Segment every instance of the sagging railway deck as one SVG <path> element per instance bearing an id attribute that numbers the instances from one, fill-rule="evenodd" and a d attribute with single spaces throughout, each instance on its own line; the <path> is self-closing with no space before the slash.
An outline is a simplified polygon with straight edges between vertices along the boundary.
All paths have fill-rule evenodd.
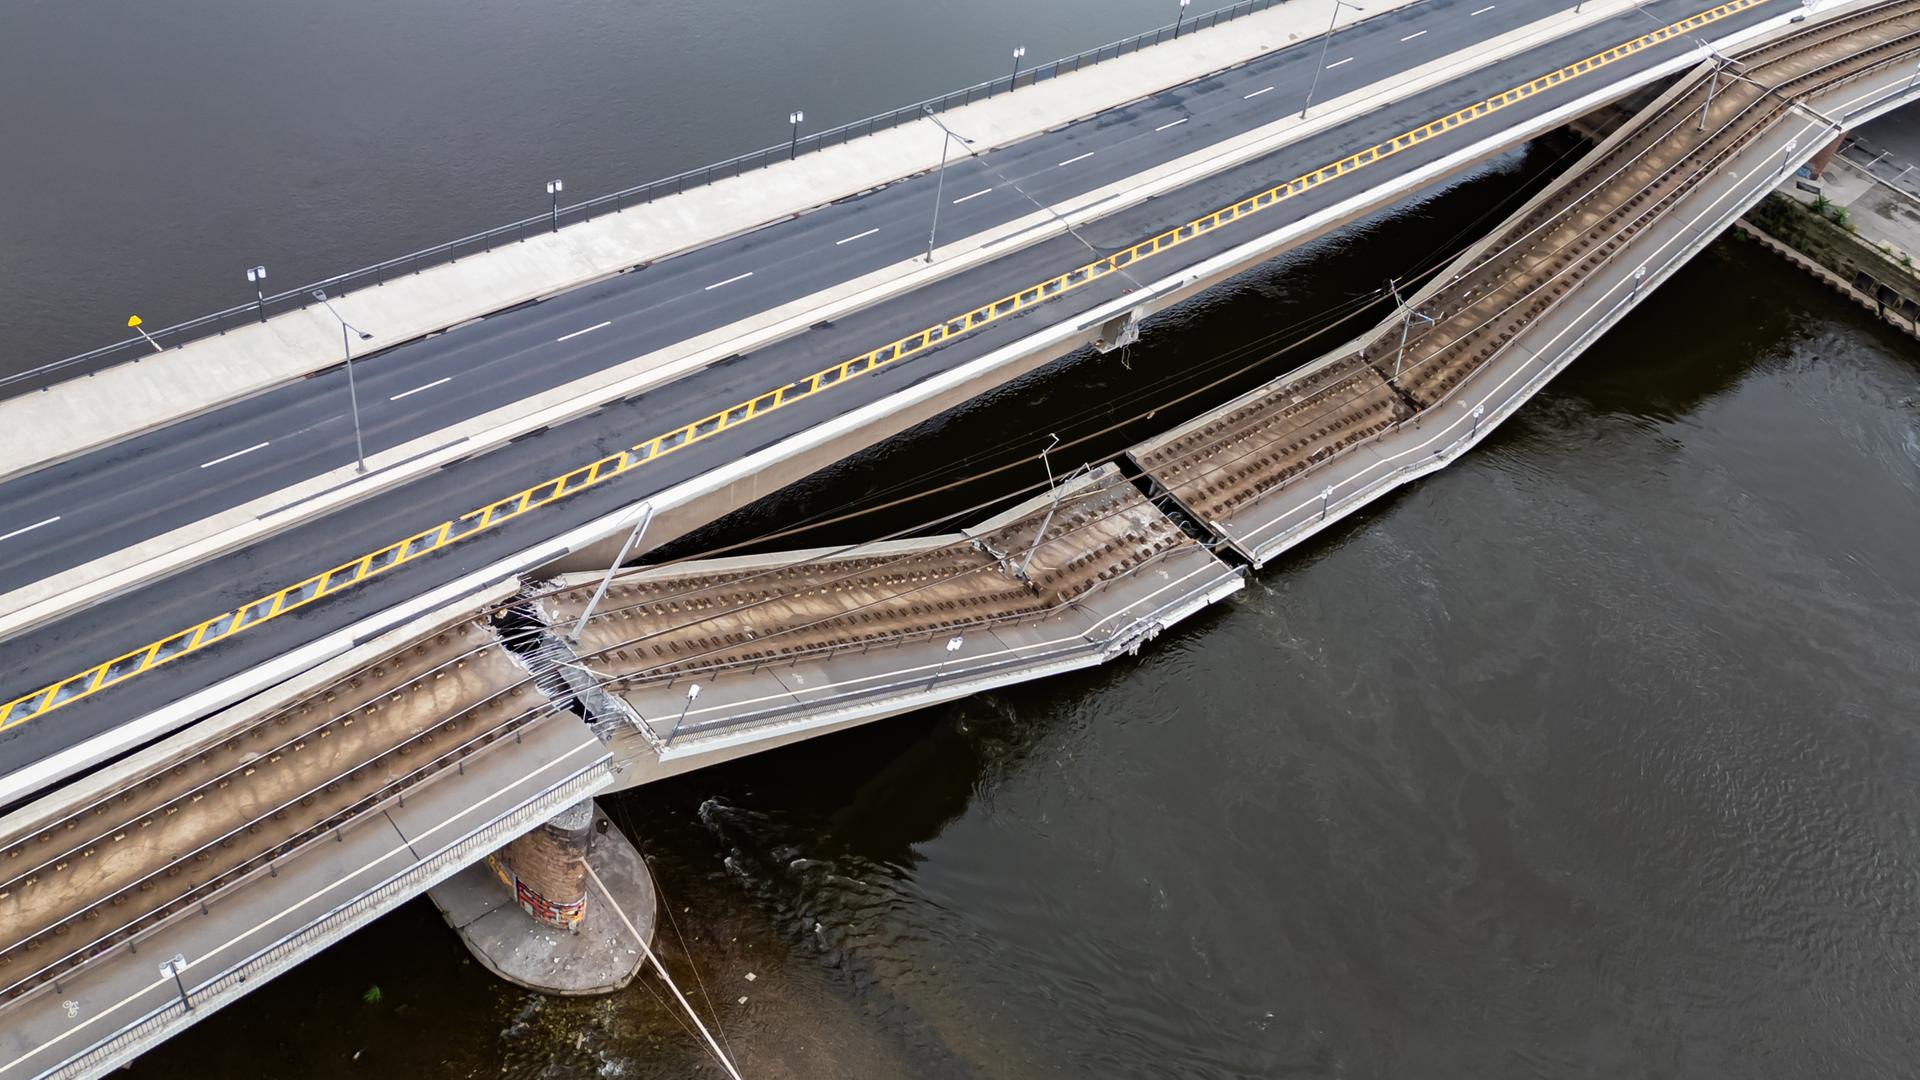
<path id="1" fill-rule="evenodd" d="M 662 759 L 693 753 L 719 735 L 759 739 L 784 725 L 817 724 L 830 717 L 874 719 L 978 688 L 981 680 L 1017 681 L 1038 671 L 1090 665 L 1125 651 L 1172 622 L 1242 587 L 1242 576 L 1187 534 L 1110 464 L 957 534 L 860 547 L 852 552 L 814 551 L 683 564 L 624 576 L 580 637 L 580 663 L 618 695 L 633 725 L 628 731 Z M 541 600 L 553 626 L 576 620 L 591 590 L 582 580 Z"/>
<path id="2" fill-rule="evenodd" d="M 1542 324 L 1571 317 L 1564 305 L 1596 273 L 1617 271 L 1636 239 L 1745 147 L 1814 97 L 1904 62 L 1920 48 L 1920 4 L 1894 3 L 1868 9 L 1703 68 L 1669 92 L 1352 346 L 1263 386 L 1179 428 L 1133 447 L 1128 454 L 1164 491 L 1258 566 L 1315 530 L 1341 502 L 1378 494 L 1388 473 L 1411 478 L 1450 458 L 1457 447 L 1445 443 L 1410 461 L 1395 443 L 1433 440 L 1416 432 L 1460 419 L 1448 409 L 1468 405 L 1468 385 L 1494 374 L 1503 384 L 1528 362 L 1548 370 L 1573 357 L 1562 347 L 1535 356 L 1527 335 Z M 1479 438 L 1486 402 L 1474 400 L 1461 447 Z M 1639 266 L 1623 307 L 1637 300 L 1647 267 Z"/>

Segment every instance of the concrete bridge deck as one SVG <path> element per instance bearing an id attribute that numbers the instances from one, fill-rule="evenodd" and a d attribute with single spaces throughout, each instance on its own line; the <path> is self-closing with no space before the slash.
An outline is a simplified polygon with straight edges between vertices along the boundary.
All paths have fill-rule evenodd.
<path id="1" fill-rule="evenodd" d="M 417 610 L 564 554 L 608 532 L 624 506 L 649 498 L 684 530 L 1079 346 L 1110 320 L 1148 315 L 1272 254 L 1689 61 L 1697 34 L 1760 32 L 1793 10 L 1775 0 L 1700 8 L 1667 0 L 1519 54 L 1301 138 L 1242 144 L 1229 167 L 1213 160 L 1196 176 L 1169 172 L 1158 198 L 1100 218 L 1074 235 L 986 250 L 995 256 L 893 302 L 879 303 L 572 422 L 524 437 L 495 454 L 460 461 L 326 518 L 284 530 L 243 552 L 126 593 L 106 620 L 66 620 L 0 643 L 0 661 L 27 691 L 0 721 L 0 755 L 14 772 L 44 779 L 112 742 L 146 738 L 289 674 Z M 904 339 L 900 328 L 924 325 L 927 310 L 957 312 L 956 318 Z M 598 464 L 581 458 L 586 447 L 630 449 Z M 505 490 L 507 499 L 470 511 L 475 492 Z M 394 522 L 418 522 L 427 530 L 393 542 Z M 1088 263 L 1084 241 L 1117 253 Z M 57 728 L 33 720 L 56 709 L 63 715 Z M 633 433 L 665 428 L 658 437 L 635 445 Z M 854 359 L 821 371 L 821 355 Z M 234 604 L 225 617 L 208 610 L 210 602 Z M 660 417 L 695 417 L 676 430 Z M 1658 17 L 1684 18 L 1650 32 Z M 80 656 L 100 659 L 74 675 Z"/>

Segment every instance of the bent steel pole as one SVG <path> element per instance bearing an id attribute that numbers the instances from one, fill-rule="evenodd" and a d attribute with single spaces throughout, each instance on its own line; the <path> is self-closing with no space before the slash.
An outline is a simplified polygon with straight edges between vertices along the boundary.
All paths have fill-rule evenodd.
<path id="1" fill-rule="evenodd" d="M 571 630 L 566 636 L 568 643 L 578 649 L 581 636 L 595 609 L 604 597 L 614 576 L 619 570 L 634 547 L 644 534 L 653 516 L 653 509 L 650 502 L 643 502 L 640 507 L 636 521 L 599 584 Z"/>

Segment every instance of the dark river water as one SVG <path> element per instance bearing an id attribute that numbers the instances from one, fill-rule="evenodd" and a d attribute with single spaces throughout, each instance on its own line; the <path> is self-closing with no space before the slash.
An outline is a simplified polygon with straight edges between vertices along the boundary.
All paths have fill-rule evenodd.
<path id="1" fill-rule="evenodd" d="M 1752 246 L 1724 239 L 1666 285 L 1481 448 L 1269 567 L 1237 597 L 1105 668 L 978 697 L 605 800 L 609 813 L 646 851 L 667 901 L 660 944 L 750 1077 L 1909 1077 L 1920 1044 L 1920 349 Z M 1007 42 L 1062 53 L 1151 24 L 1164 5 L 1097 2 L 663 6 L 600 3 L 16 4 L 0 20 L 1 78 L 7 136 L 4 341 L 8 364 L 107 339 L 130 295 L 216 303 L 253 260 L 332 270 L 528 209 L 549 172 L 589 191 L 774 139 L 791 102 L 830 123 L 991 73 Z M 826 508 L 842 509 L 1031 454 L 1036 432 L 1114 429 L 1075 452 L 1094 460 L 1334 342 L 1296 343 L 1325 312 L 1460 245 L 1552 169 L 1573 144 L 1548 139 L 1419 204 L 1331 237 L 1165 319 L 1126 355 L 1073 358 L 688 543 L 723 543 Z M 601 1000 L 542 1000 L 485 975 L 422 898 L 144 1058 L 135 1076 L 679 1077 L 717 1075 L 649 980 Z M 834 527 L 851 537 L 936 516 L 1038 478 L 1029 465 L 923 504 Z M 1218 382 L 1162 416 L 1115 426 L 1145 404 Z"/>

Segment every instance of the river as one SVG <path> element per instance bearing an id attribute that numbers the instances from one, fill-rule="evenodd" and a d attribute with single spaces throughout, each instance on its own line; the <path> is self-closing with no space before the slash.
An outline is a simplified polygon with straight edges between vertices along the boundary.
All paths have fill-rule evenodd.
<path id="1" fill-rule="evenodd" d="M 646 850 L 667 900 L 661 944 L 750 1077 L 1901 1077 L 1913 1069 L 1920 930 L 1920 349 L 1748 243 L 1723 239 L 1653 295 L 1542 395 L 1461 462 L 1379 503 L 1260 573 L 1242 594 L 1106 668 L 993 693 L 608 799 L 609 814 Z M 193 172 L 168 156 L 128 177 L 58 188 L 89 227 L 62 233 L 74 259 L 102 269 L 74 306 L 28 304 L 6 332 L 40 358 L 104 339 L 81 314 L 149 288 L 198 302 L 208 266 L 249 265 L 248 226 L 326 271 L 435 238 L 533 201 L 559 149 L 582 161 L 612 124 L 674 143 L 659 159 L 622 146 L 594 162 L 608 186 L 707 150 L 715 129 L 775 137 L 789 91 L 828 71 L 831 122 L 989 73 L 951 52 L 990 54 L 1024 22 L 1031 56 L 1069 51 L 1150 23 L 1160 5 L 1115 3 L 890 5 L 837 2 L 758 16 L 741 39 L 741 11 L 580 3 L 324 7 L 123 5 L 125 38 L 104 50 L 123 91 L 191 45 L 215 57 L 265 36 L 292 52 L 248 61 L 324 88 L 306 119 L 374 156 L 351 164 L 319 151 L 235 186 L 280 186 L 303 227 L 264 222 L 257 198 L 229 216 L 171 203 Z M 423 898 L 374 924 L 139 1061 L 134 1076 L 679 1077 L 716 1074 L 648 982 L 603 999 L 561 1002 L 514 991 L 477 968 Z M 848 506 L 1032 453 L 1039 433 L 1111 426 L 1142 401 L 1222 380 L 1171 413 L 1118 428 L 1086 452 L 1103 455 L 1330 342 L 1253 362 L 1311 328 L 1315 316 L 1458 245 L 1559 161 L 1569 145 L 1550 140 L 1507 156 L 1444 193 L 1331 237 L 1161 321 L 1125 355 L 1073 358 L 688 543 L 743 537 L 795 513 Z M 264 163 L 269 122 L 292 123 L 289 96 L 263 99 L 242 82 L 217 100 L 160 85 L 79 155 L 119 153 L 156 111 L 186 119 L 168 145 L 206 144 Z M 950 512 L 1038 475 L 1031 466 L 942 499 L 833 528 L 847 536 Z M 115 205 L 172 237 L 179 259 L 107 226 Z M 0 272 L 23 273 L 52 259 L 31 222 Z M 71 30 L 83 6 L 40 4 L 0 17 Z M 611 115 L 579 115 L 590 92 L 622 99 Z M 391 151 L 402 135 L 422 145 L 417 169 Z"/>

